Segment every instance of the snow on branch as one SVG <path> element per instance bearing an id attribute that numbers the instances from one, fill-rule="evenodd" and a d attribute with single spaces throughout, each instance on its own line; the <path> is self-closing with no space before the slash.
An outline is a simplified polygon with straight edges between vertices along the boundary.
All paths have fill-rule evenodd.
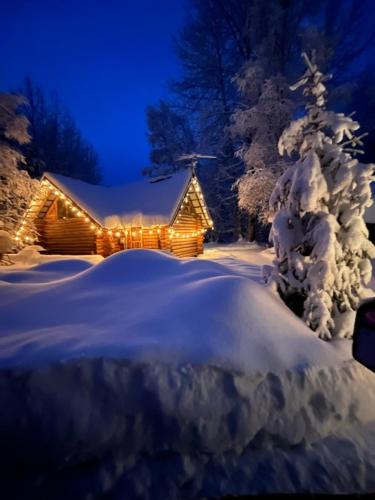
<path id="1" fill-rule="evenodd" d="M 354 156 L 361 152 L 358 148 L 364 135 L 354 135 L 361 126 L 350 116 L 326 110 L 326 88 L 324 84 L 330 77 L 321 73 L 307 55 L 303 54 L 307 69 L 301 78 L 291 87 L 294 91 L 303 87 L 303 94 L 306 98 L 305 115 L 293 121 L 282 133 L 278 145 L 280 155 L 298 154 L 298 160 L 287 168 L 278 181 L 270 199 L 271 207 L 277 212 L 273 222 L 271 233 L 277 255 L 275 271 L 273 276 L 286 303 L 302 316 L 305 322 L 323 338 L 351 336 L 354 312 L 367 292 L 366 286 L 371 279 L 371 266 L 370 259 L 375 257 L 375 248 L 368 238 L 368 232 L 363 218 L 365 209 L 372 204 L 370 184 L 375 166 L 360 164 Z"/>

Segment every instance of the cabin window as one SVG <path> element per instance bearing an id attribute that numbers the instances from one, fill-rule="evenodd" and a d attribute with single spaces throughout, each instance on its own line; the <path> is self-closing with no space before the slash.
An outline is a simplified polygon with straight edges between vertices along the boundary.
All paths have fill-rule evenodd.
<path id="1" fill-rule="evenodd" d="M 72 212 L 70 211 L 68 206 L 65 205 L 64 201 L 59 199 L 58 201 L 57 199 L 57 218 L 59 219 L 63 219 L 72 218 L 73 216 Z"/>

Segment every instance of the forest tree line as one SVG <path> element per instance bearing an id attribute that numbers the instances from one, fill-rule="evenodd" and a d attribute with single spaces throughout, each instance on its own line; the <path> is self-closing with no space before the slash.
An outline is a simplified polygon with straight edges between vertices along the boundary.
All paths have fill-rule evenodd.
<path id="1" fill-rule="evenodd" d="M 71 113 L 61 102 L 57 92 L 48 93 L 35 83 L 31 78 L 27 77 L 15 93 L 24 97 L 24 104 L 17 110 L 28 119 L 28 132 L 31 140 L 19 148 L 24 158 L 23 168 L 28 171 L 31 177 L 40 178 L 45 170 L 55 173 L 72 177 L 92 183 L 99 183 L 101 179 L 98 156 L 93 146 L 84 138 Z"/>
<path id="2" fill-rule="evenodd" d="M 300 0 L 189 0 L 189 16 L 183 27 L 174 39 L 174 46 L 182 71 L 169 82 L 169 98 L 148 107 L 147 118 L 151 148 L 151 164 L 144 173 L 153 175 L 186 168 L 186 163 L 177 160 L 180 155 L 194 151 L 216 156 L 216 160 L 201 161 L 198 171 L 215 224 L 215 238 L 222 242 L 235 241 L 240 235 L 250 238 L 265 239 L 267 234 L 269 198 L 277 179 L 288 164 L 279 154 L 277 146 L 280 133 L 301 110 L 301 97 L 291 92 L 289 86 L 301 71 L 303 65 L 300 55 L 303 51 L 313 55 L 315 61 L 324 72 L 328 70 L 335 75 L 329 89 L 330 107 L 338 111 L 349 112 L 356 110 L 356 118 L 370 135 L 365 139 L 365 155 L 360 161 L 375 161 L 375 102 L 374 65 L 369 57 L 374 55 L 374 28 L 369 22 L 366 14 L 372 7 L 370 0 L 318 0 L 311 2 Z"/>

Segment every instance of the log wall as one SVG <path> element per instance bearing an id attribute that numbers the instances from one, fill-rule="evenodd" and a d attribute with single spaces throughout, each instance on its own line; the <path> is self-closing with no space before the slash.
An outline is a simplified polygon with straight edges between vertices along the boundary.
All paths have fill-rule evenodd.
<path id="1" fill-rule="evenodd" d="M 177 257 L 193 257 L 203 253 L 203 235 L 200 233 L 202 226 L 200 219 L 195 215 L 184 212 L 173 225 L 172 228 L 175 232 L 171 242 L 171 250 Z M 195 236 L 190 235 L 194 232 L 199 234 Z M 189 234 L 188 238 L 183 236 Z"/>
<path id="2" fill-rule="evenodd" d="M 39 242 L 49 253 L 60 254 L 99 254 L 105 257 L 122 250 L 135 248 L 158 249 L 171 252 L 179 257 L 193 257 L 203 253 L 203 241 L 204 237 L 201 233 L 202 225 L 200 217 L 196 213 L 193 206 L 185 205 L 183 211 L 179 213 L 178 218 L 171 227 L 163 226 L 159 228 L 149 228 L 133 227 L 126 232 L 122 231 L 119 237 L 115 231 L 109 232 L 105 230 L 98 233 L 93 231 L 83 218 L 74 217 L 61 219 L 57 219 L 57 203 L 55 199 L 44 216 L 35 220 L 36 227 L 40 235 Z M 174 234 L 170 232 L 174 229 Z"/>
<path id="3" fill-rule="evenodd" d="M 73 255 L 92 254 L 96 253 L 95 240 L 95 234 L 90 228 L 90 224 L 87 224 L 82 218 L 74 217 L 76 218 L 57 219 L 57 199 L 51 205 L 44 217 L 35 219 L 35 224 L 39 234 L 39 244 L 45 248 L 50 254 L 68 254 Z"/>
<path id="4" fill-rule="evenodd" d="M 51 220 L 47 221 L 43 219 L 39 219 L 35 220 L 37 229 L 40 235 L 39 240 L 39 244 L 45 248 L 50 254 L 70 254 L 75 255 L 96 253 L 95 240 L 95 236 L 86 223 L 82 219 L 71 219 Z"/>

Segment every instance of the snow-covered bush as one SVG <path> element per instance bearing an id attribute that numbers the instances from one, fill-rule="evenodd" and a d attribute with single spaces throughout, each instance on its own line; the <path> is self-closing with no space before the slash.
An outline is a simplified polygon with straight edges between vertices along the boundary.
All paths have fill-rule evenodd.
<path id="1" fill-rule="evenodd" d="M 12 248 L 14 244 L 14 242 L 12 238 L 8 232 L 3 230 L 0 230 L 0 265 L 6 265 L 11 263 L 9 260 L 8 256 L 6 254 L 11 251 Z"/>
<path id="2" fill-rule="evenodd" d="M 12 94 L 0 93 L 0 228 L 8 232 L 15 240 L 16 246 L 22 246 L 25 241 L 21 234 L 27 234 L 28 241 L 36 240 L 37 232 L 31 220 L 25 220 L 20 230 L 19 236 L 15 236 L 21 218 L 28 206 L 38 186 L 38 181 L 30 178 L 27 172 L 19 169 L 19 164 L 24 162 L 24 157 L 16 148 L 15 144 L 25 144 L 31 139 L 27 132 L 28 122 L 24 116 L 17 113 L 18 107 L 25 103 L 23 98 Z"/>
<path id="3" fill-rule="evenodd" d="M 285 79 L 281 75 L 267 78 L 261 66 L 249 62 L 235 79 L 241 98 L 242 102 L 232 116 L 231 135 L 239 140 L 241 145 L 236 154 L 244 162 L 245 173 L 237 182 L 239 207 L 258 219 L 262 223 L 268 224 L 271 214 L 269 200 L 277 180 L 285 168 L 285 161 L 278 156 L 277 146 L 278 140 L 283 130 L 290 121 L 291 115 L 291 103 L 288 99 L 288 90 Z"/>
<path id="4" fill-rule="evenodd" d="M 306 114 L 293 122 L 283 133 L 279 141 L 279 153 L 297 153 L 299 158 L 293 165 L 289 166 L 278 182 L 271 197 L 272 208 L 278 211 L 274 219 L 271 234 L 276 252 L 276 263 L 274 275 L 283 298 L 290 306 L 299 304 L 304 321 L 324 339 L 329 339 L 335 336 L 351 336 L 354 312 L 366 291 L 365 285 L 369 282 L 371 275 L 371 258 L 375 257 L 375 248 L 368 239 L 368 233 L 363 217 L 365 209 L 372 204 L 370 185 L 375 165 L 360 164 L 354 157 L 358 152 L 357 145 L 362 145 L 361 136 L 354 136 L 360 125 L 349 116 L 326 110 L 326 89 L 324 82 L 331 77 L 321 73 L 313 62 L 303 53 L 308 68 L 301 79 L 293 86 L 292 91 L 304 86 L 303 93 L 307 100 Z"/>
<path id="5" fill-rule="evenodd" d="M 39 252 L 43 250 L 43 247 L 39 245 L 28 245 L 20 250 L 18 253 L 12 254 L 11 259 L 13 263 L 19 266 L 32 266 L 38 264 L 42 262 L 42 256 Z"/>
<path id="6" fill-rule="evenodd" d="M 13 241 L 10 235 L 7 231 L 3 230 L 0 230 L 0 256 L 10 251 L 13 245 Z"/>

